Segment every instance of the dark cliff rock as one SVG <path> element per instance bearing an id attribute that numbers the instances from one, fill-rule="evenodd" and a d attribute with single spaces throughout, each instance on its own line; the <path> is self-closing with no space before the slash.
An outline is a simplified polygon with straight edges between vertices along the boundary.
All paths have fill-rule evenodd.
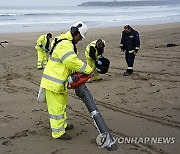
<path id="1" fill-rule="evenodd" d="M 173 3 L 170 1 L 165 1 L 167 0 L 162 1 L 158 0 L 160 1 L 155 1 L 151 0 L 153 1 L 149 0 L 151 1 L 120 1 L 122 2 L 118 1 L 104 2 L 100 1 L 92 2 L 85 2 L 77 6 L 151 6 L 164 5 L 168 5 Z"/>

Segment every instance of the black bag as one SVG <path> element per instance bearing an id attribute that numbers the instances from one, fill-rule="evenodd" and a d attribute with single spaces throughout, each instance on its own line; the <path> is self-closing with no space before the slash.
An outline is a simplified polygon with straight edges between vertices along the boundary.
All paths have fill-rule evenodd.
<path id="1" fill-rule="evenodd" d="M 102 65 L 99 65 L 96 60 L 95 64 L 98 72 L 98 73 L 103 74 L 107 73 L 109 68 L 110 62 L 107 58 L 99 58 L 98 60 L 102 62 Z"/>

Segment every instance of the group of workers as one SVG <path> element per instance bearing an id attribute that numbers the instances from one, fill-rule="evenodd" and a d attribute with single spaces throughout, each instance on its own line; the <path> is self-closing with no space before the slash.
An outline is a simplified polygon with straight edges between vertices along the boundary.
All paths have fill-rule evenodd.
<path id="1" fill-rule="evenodd" d="M 66 108 L 67 102 L 67 90 L 68 92 L 67 83 L 67 78 L 75 72 L 79 72 L 85 74 L 93 74 L 93 78 L 88 81 L 91 82 L 94 80 L 101 80 L 97 71 L 95 63 L 102 66 L 102 63 L 99 59 L 104 57 L 105 40 L 99 39 L 95 40 L 88 44 L 85 50 L 86 63 L 85 63 L 77 57 L 78 52 L 76 44 L 84 38 L 87 32 L 87 26 L 82 22 L 78 22 L 73 25 L 67 33 L 62 33 L 52 41 L 50 45 L 50 39 L 52 38 L 52 34 L 50 33 L 41 36 L 37 41 L 36 49 L 38 56 L 37 69 L 44 69 L 40 85 L 41 88 L 44 88 L 45 92 L 45 96 L 50 120 L 50 124 L 52 133 L 52 137 L 55 139 L 69 140 L 72 138 L 71 135 L 66 132 L 66 130 L 70 130 L 75 127 L 67 122 Z M 139 35 L 137 31 L 136 31 L 128 25 L 126 25 L 122 34 L 120 46 L 125 53 L 126 60 L 128 67 L 124 74 L 125 76 L 129 75 L 133 73 L 133 65 L 135 56 L 139 50 L 140 44 Z M 47 61 L 47 52 L 49 57 Z"/>

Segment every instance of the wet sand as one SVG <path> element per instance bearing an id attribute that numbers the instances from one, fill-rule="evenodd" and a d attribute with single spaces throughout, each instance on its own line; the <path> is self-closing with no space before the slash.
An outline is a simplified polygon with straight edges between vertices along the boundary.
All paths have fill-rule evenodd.
<path id="1" fill-rule="evenodd" d="M 98 82 L 88 83 L 86 84 L 91 92 L 98 107 L 109 128 L 111 129 L 114 136 L 121 139 L 131 137 L 144 138 L 163 138 L 167 137 L 175 139 L 175 143 L 153 143 L 148 142 L 144 144 L 140 143 L 118 143 L 118 150 L 113 153 L 132 154 L 176 154 L 180 153 L 180 94 L 179 96 L 180 88 L 180 23 L 145 26 L 133 26 L 140 33 L 141 43 L 141 49 L 135 58 L 134 74 L 124 78 L 123 73 L 127 67 L 124 59 L 124 55 L 120 50 L 119 45 L 121 34 L 123 27 L 112 28 L 90 29 L 87 34 L 86 39 L 78 44 L 79 57 L 84 60 L 84 51 L 87 44 L 96 39 L 100 38 L 106 40 L 105 56 L 111 61 L 109 72 L 100 76 L 104 79 Z M 88 154 L 111 153 L 105 149 L 98 148 L 95 142 L 96 137 L 98 133 L 90 116 L 85 106 L 82 102 L 75 94 L 73 90 L 69 90 L 68 106 L 67 110 L 69 122 L 75 125 L 75 129 L 68 132 L 72 135 L 73 139 L 68 141 L 55 140 L 51 138 L 51 131 L 49 125 L 49 116 L 47 111 L 46 104 L 37 103 L 36 98 L 43 70 L 36 70 L 37 55 L 34 48 L 37 38 L 43 33 L 1 34 L 0 39 L 9 41 L 5 48 L 0 48 L 1 57 L 0 64 L 0 153 L 5 154 L 9 153 L 16 154 L 24 153 L 29 154 L 72 154 L 70 153 Z M 167 47 L 168 42 L 179 46 Z M 61 32 L 52 32 L 53 36 L 58 36 Z"/>

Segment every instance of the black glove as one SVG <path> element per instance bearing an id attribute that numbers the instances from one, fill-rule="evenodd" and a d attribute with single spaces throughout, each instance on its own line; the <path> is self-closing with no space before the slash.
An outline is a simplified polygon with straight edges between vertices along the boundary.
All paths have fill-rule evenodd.
<path id="1" fill-rule="evenodd" d="M 125 49 L 123 46 L 120 46 L 121 49 L 124 53 Z"/>
<path id="2" fill-rule="evenodd" d="M 120 46 L 121 49 L 124 50 L 123 46 Z"/>
<path id="3" fill-rule="evenodd" d="M 137 53 L 137 52 L 140 50 L 136 49 L 133 51 Z"/>

